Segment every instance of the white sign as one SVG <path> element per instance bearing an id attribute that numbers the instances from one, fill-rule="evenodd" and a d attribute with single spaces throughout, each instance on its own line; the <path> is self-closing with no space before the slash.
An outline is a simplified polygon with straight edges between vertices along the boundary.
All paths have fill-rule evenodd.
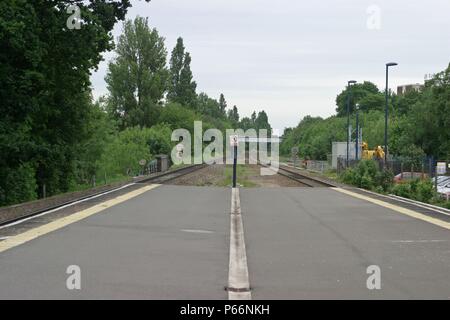
<path id="1" fill-rule="evenodd" d="M 239 145 L 238 135 L 231 135 L 230 138 L 230 146 L 234 147 Z"/>
<path id="2" fill-rule="evenodd" d="M 444 162 L 438 162 L 437 165 L 437 174 L 445 174 L 446 172 L 446 163 Z"/>
<path id="3" fill-rule="evenodd" d="M 144 159 L 143 159 L 139 161 L 139 163 L 142 167 L 143 166 L 146 164 L 146 160 Z"/>
<path id="4" fill-rule="evenodd" d="M 181 143 L 176 145 L 176 149 L 178 152 L 182 152 L 184 149 L 183 143 L 182 145 Z"/>
<path id="5" fill-rule="evenodd" d="M 178 159 L 181 159 L 183 156 L 184 149 L 184 145 L 181 143 L 180 143 L 176 145 L 177 154 L 176 155 Z"/>

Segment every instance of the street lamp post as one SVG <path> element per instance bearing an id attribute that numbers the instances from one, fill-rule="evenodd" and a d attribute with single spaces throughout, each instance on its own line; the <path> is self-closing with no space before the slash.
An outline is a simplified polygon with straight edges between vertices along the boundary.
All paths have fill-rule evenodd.
<path id="1" fill-rule="evenodd" d="M 346 162 L 346 166 L 348 169 L 349 163 L 349 154 L 350 136 L 350 108 L 351 94 L 352 94 L 351 90 L 351 86 L 357 82 L 354 80 L 349 80 L 348 83 L 347 90 L 348 88 L 347 97 L 347 143 Z"/>
<path id="2" fill-rule="evenodd" d="M 397 66 L 398 64 L 394 62 L 392 62 L 386 64 L 386 81 L 385 100 L 385 135 L 384 139 L 385 151 L 385 168 L 387 164 L 388 144 L 388 86 L 389 82 L 388 81 L 389 71 L 389 67 L 393 66 Z"/>
<path id="3" fill-rule="evenodd" d="M 360 135 L 359 128 L 359 104 L 357 104 L 355 105 L 356 115 L 356 141 L 355 148 L 356 146 L 355 152 L 355 156 L 356 160 L 359 160 L 359 143 L 360 145 L 359 136 Z"/>

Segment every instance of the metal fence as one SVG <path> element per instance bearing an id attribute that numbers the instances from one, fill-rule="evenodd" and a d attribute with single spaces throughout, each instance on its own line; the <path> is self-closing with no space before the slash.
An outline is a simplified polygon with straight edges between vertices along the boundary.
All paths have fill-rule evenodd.
<path id="1" fill-rule="evenodd" d="M 307 160 L 306 163 L 306 169 L 312 171 L 314 171 L 322 173 L 330 169 L 330 165 L 328 161 L 321 161 L 311 160 Z"/>
<path id="2" fill-rule="evenodd" d="M 331 161 L 329 160 L 309 160 L 301 159 L 297 157 L 292 157 L 292 156 L 286 161 L 289 163 L 293 166 L 296 167 L 306 169 L 310 171 L 314 171 L 318 172 L 323 173 L 331 169 Z"/>
<path id="3" fill-rule="evenodd" d="M 156 159 L 148 162 L 148 164 L 146 168 L 146 172 L 143 174 L 150 174 L 158 172 L 158 168 L 157 161 Z"/>

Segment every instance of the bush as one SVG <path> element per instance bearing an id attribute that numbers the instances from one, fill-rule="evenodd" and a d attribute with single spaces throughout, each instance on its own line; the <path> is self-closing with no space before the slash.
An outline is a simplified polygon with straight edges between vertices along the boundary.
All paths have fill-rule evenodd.
<path id="1" fill-rule="evenodd" d="M 380 186 L 384 192 L 391 188 L 393 176 L 392 173 L 386 172 L 386 173 L 378 171 L 378 166 L 376 162 L 371 160 L 361 160 L 355 168 L 349 168 L 342 173 L 339 179 L 345 183 L 354 185 L 358 187 L 367 189 L 371 190 L 375 188 L 375 186 Z"/>
<path id="2" fill-rule="evenodd" d="M 361 178 L 360 180 L 359 187 L 362 188 L 370 190 L 374 187 L 373 186 L 374 182 L 371 176 L 367 173 L 365 173 Z"/>
<path id="3" fill-rule="evenodd" d="M 345 183 L 348 184 L 356 185 L 357 178 L 356 177 L 356 171 L 352 168 L 347 168 L 340 176 L 340 180 Z"/>
<path id="4" fill-rule="evenodd" d="M 377 186 L 377 188 L 380 188 L 382 192 L 387 192 L 391 190 L 393 185 L 394 175 L 392 171 L 390 170 L 383 170 L 377 172 L 375 178 L 375 183 Z"/>
<path id="5" fill-rule="evenodd" d="M 430 180 L 426 179 L 428 180 L 422 180 L 418 181 L 416 190 L 415 199 L 422 202 L 429 202 L 435 195 L 435 189 L 433 184 Z"/>
<path id="6" fill-rule="evenodd" d="M 395 185 L 393 189 L 392 188 L 392 193 L 399 196 L 423 202 L 428 203 L 434 198 L 436 194 L 435 191 L 434 186 L 431 180 L 422 180 L 416 179 L 408 182 Z"/>
<path id="7" fill-rule="evenodd" d="M 403 197 L 408 198 L 411 196 L 411 184 L 407 183 L 400 183 L 402 184 L 397 184 L 393 187 L 391 192 L 395 195 Z"/>
<path id="8" fill-rule="evenodd" d="M 172 145 L 171 138 L 171 129 L 166 124 L 159 124 L 150 128 L 142 128 L 136 127 L 127 129 L 118 133 L 116 137 L 106 146 L 98 165 L 98 176 L 102 176 L 105 174 L 109 177 L 125 176 L 129 171 L 134 174 L 142 170 L 138 162 L 142 159 L 149 161 L 157 154 L 170 154 Z"/>
<path id="9" fill-rule="evenodd" d="M 194 126 L 194 120 L 201 120 L 201 116 L 196 115 L 195 112 L 183 106 L 176 103 L 170 103 L 163 108 L 159 117 L 159 123 L 165 123 L 170 124 L 170 128 L 173 130 L 178 129 L 186 129 L 191 132 L 193 132 Z"/>
<path id="10" fill-rule="evenodd" d="M 146 142 L 149 148 L 152 155 L 163 154 L 170 154 L 172 146 L 171 135 L 172 131 L 168 125 L 164 124 L 160 124 L 153 126 L 149 129 L 143 129 Z"/>
<path id="11" fill-rule="evenodd" d="M 29 201 L 37 199 L 37 185 L 35 175 L 35 168 L 30 164 L 21 164 L 17 169 L 13 170 L 3 171 L 1 175 L 2 182 L 0 186 L 0 206 Z"/>

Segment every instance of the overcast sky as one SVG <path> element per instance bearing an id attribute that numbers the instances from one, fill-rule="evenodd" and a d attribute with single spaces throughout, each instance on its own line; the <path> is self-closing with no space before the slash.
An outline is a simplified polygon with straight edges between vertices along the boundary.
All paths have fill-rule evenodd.
<path id="1" fill-rule="evenodd" d="M 149 3 L 135 0 L 126 18 L 133 18 L 137 15 L 148 17 L 151 26 L 156 27 L 161 35 L 166 38 L 166 46 L 170 54 L 178 36 L 182 36 L 193 60 L 191 65 L 198 87 L 197 92 L 205 92 L 216 99 L 223 92 L 230 107 L 237 104 L 241 116 L 249 116 L 253 110 L 267 110 L 272 128 L 279 129 L 297 125 L 301 118 L 306 115 L 326 117 L 335 113 L 335 98 L 349 79 L 372 81 L 384 90 L 384 63 L 392 61 L 398 62 L 399 66 L 390 70 L 391 89 L 401 84 L 422 83 L 425 74 L 438 72 L 446 68 L 450 61 L 450 0 L 393 0 L 389 1 L 341 0 L 314 1 L 285 0 L 153 0 Z M 95 97 L 107 93 L 104 77 L 106 73 L 107 62 L 114 54 L 109 52 L 92 79 Z M 114 30 L 115 39 L 120 33 L 122 26 L 121 22 Z"/>

